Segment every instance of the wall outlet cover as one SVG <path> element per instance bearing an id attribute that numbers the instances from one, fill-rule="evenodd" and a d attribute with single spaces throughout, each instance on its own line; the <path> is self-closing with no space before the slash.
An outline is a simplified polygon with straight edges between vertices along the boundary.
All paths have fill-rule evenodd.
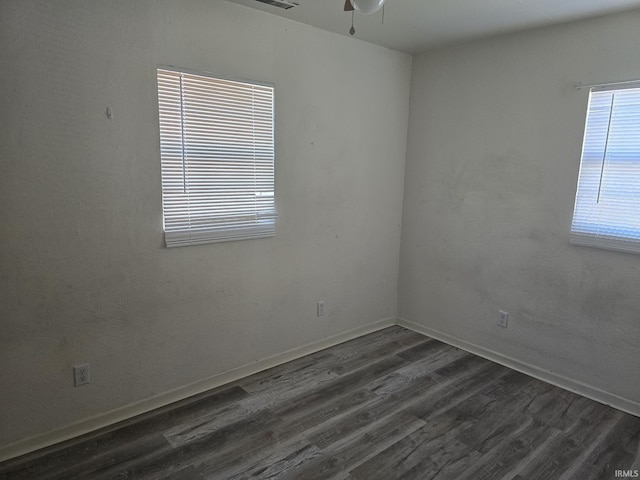
<path id="1" fill-rule="evenodd" d="M 90 383 L 90 375 L 89 364 L 78 365 L 73 367 L 74 377 L 74 386 L 76 387 L 88 384 Z"/>
<path id="2" fill-rule="evenodd" d="M 509 312 L 499 311 L 499 316 L 497 322 L 498 326 L 505 328 L 507 328 L 509 316 Z"/>

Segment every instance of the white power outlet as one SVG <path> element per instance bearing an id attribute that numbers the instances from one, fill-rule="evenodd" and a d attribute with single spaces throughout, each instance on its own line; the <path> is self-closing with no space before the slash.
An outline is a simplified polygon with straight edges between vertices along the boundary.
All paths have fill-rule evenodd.
<path id="1" fill-rule="evenodd" d="M 324 316 L 324 312 L 325 302 L 324 300 L 317 302 L 317 317 L 319 317 Z"/>
<path id="2" fill-rule="evenodd" d="M 504 328 L 507 328 L 509 316 L 509 313 L 504 311 L 499 311 L 499 316 L 497 321 L 497 325 Z"/>
<path id="3" fill-rule="evenodd" d="M 74 386 L 76 387 L 90 383 L 90 375 L 89 364 L 84 364 L 82 365 L 78 365 L 73 367 L 74 377 Z"/>

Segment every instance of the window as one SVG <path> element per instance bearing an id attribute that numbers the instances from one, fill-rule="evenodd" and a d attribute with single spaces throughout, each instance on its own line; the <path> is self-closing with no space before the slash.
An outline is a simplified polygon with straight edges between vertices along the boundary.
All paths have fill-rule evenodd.
<path id="1" fill-rule="evenodd" d="M 195 74 L 168 68 L 159 68 L 157 72 L 161 155 L 163 214 L 166 247 L 173 247 L 272 236 L 275 232 L 274 171 L 274 86 L 212 77 L 205 74 Z"/>
<path id="2" fill-rule="evenodd" d="M 631 88 L 609 89 L 592 89 L 589 101 L 576 199 L 571 232 L 571 241 L 576 244 L 635 253 L 640 253 L 640 85 Z"/>

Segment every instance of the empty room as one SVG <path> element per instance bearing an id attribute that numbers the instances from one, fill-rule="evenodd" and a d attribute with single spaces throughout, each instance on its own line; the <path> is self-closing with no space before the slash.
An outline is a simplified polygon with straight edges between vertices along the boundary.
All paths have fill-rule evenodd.
<path id="1" fill-rule="evenodd" d="M 1 0 L 0 9 L 0 479 L 339 480 L 599 480 L 640 476 L 640 0 Z"/>

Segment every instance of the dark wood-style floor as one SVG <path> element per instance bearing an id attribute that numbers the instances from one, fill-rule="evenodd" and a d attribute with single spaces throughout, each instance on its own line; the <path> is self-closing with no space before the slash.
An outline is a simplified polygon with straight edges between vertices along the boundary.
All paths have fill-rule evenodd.
<path id="1" fill-rule="evenodd" d="M 271 369 L 227 386 L 77 440 L 0 464 L 0 479 L 181 479 L 382 480 L 407 479 L 537 480 L 564 479 L 586 480 L 615 478 L 615 470 L 631 468 L 640 435 L 640 419 L 399 327 L 392 327 Z"/>

